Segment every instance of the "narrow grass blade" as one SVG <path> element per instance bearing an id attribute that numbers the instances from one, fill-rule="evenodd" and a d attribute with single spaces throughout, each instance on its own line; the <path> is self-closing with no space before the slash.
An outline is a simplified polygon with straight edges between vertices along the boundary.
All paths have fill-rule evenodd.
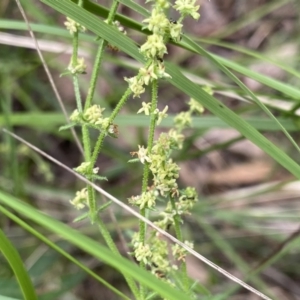
<path id="1" fill-rule="evenodd" d="M 35 291 L 29 276 L 17 251 L 6 236 L 5 235 L 1 229 L 0 230 L 0 250 L 10 265 L 17 279 L 24 298 L 24 299 L 29 300 L 33 300 L 38 299 L 36 295 Z"/>

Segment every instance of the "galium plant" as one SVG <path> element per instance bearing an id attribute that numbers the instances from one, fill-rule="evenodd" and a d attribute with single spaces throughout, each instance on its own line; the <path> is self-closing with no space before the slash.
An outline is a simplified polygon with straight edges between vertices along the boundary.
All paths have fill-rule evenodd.
<path id="1" fill-rule="evenodd" d="M 73 53 L 65 74 L 72 76 L 77 107 L 70 116 L 71 123 L 62 128 L 66 129 L 75 125 L 81 128 L 84 151 L 84 159 L 74 170 L 83 182 L 107 179 L 98 175 L 99 171 L 96 161 L 106 137 L 118 138 L 118 126 L 115 122 L 116 117 L 130 96 L 137 102 L 142 94 L 151 90 L 150 101 L 144 100 L 136 113 L 149 116 L 149 133 L 147 145 L 137 144 L 131 153 L 135 157 L 129 161 L 135 163 L 139 162 L 144 167 L 140 193 L 129 198 L 129 203 L 140 210 L 140 215 L 131 210 L 135 214 L 158 231 L 147 228 L 142 220 L 139 225 L 139 230 L 132 235 L 131 246 L 131 254 L 141 267 L 131 264 L 132 270 L 118 268 L 123 274 L 135 299 L 151 299 L 157 296 L 145 288 L 154 289 L 159 295 L 166 295 L 162 287 L 171 290 L 172 297 L 164 297 L 168 299 L 178 299 L 193 298 L 193 287 L 187 275 L 185 261 L 187 249 L 194 255 L 233 280 L 266 299 L 270 299 L 234 277 L 192 250 L 193 243 L 185 239 L 182 232 L 183 216 L 189 214 L 198 197 L 194 187 L 180 188 L 178 182 L 180 168 L 174 160 L 173 152 L 183 147 L 185 128 L 191 127 L 193 114 L 203 113 L 203 108 L 199 102 L 257 144 L 294 174 L 300 178 L 299 166 L 258 133 L 246 122 L 237 116 L 224 105 L 211 96 L 212 92 L 208 88 L 205 92 L 181 74 L 175 74 L 176 67 L 165 66 L 164 57 L 167 53 L 167 44 L 170 40 L 175 43 L 181 42 L 186 47 L 210 59 L 230 78 L 239 85 L 242 91 L 248 94 L 254 102 L 263 107 L 252 93 L 229 71 L 219 61 L 188 38 L 182 36 L 183 21 L 185 17 L 199 18 L 198 7 L 194 1 L 175 1 L 173 5 L 167 1 L 149 1 L 152 5 L 152 12 L 143 20 L 144 28 L 151 32 L 144 44 L 140 46 L 138 54 L 131 40 L 123 35 L 127 33 L 121 23 L 114 20 L 119 2 L 113 1 L 106 23 L 98 20 L 102 30 L 93 29 L 101 38 L 96 39 L 99 45 L 92 71 L 88 70 L 84 59 L 78 56 L 80 33 L 86 30 L 84 26 L 68 17 L 65 24 L 73 39 Z M 116 51 L 119 47 L 128 53 L 133 50 L 133 57 L 140 61 L 144 58 L 143 65 L 135 76 L 126 79 L 128 87 L 110 116 L 105 108 L 94 103 L 95 88 L 106 46 Z M 106 227 L 99 215 L 110 203 L 98 207 L 94 190 L 102 190 L 93 183 L 80 190 L 70 202 L 76 209 L 89 211 L 76 219 L 89 218 L 92 223 L 97 224 L 110 250 L 108 255 L 114 258 L 109 262 L 115 267 L 122 259 L 117 248 Z M 158 84 L 162 79 L 167 79 L 191 97 L 188 110 L 180 113 L 175 117 L 173 128 L 154 139 L 154 133 L 157 127 L 168 114 L 168 105 L 159 111 L 158 106 L 159 97 Z M 63 228 L 62 235 L 83 249 L 106 262 L 105 257 L 99 254 L 108 253 L 96 243 L 85 236 L 61 225 L 43 215 L 39 220 L 47 229 L 52 224 L 53 232 L 60 233 L 59 229 Z M 93 32 L 92 23 L 85 22 L 89 15 L 95 22 L 96 17 L 79 8 L 70 0 L 41 0 L 79 20 Z M 85 74 L 91 72 L 91 80 L 86 99 L 82 98 L 79 87 L 79 79 Z M 128 42 L 129 46 L 114 42 L 104 31 L 117 33 L 117 37 Z M 30 216 L 37 215 L 31 208 L 18 203 L 15 207 L 22 214 L 25 210 Z M 169 20 L 165 13 L 169 9 L 178 10 L 179 16 L 177 21 Z M 179 244 L 170 245 L 162 236 L 170 237 L 166 231 L 174 230 L 179 242 L 172 237 L 171 240 Z M 155 285 L 137 277 L 138 271 L 153 280 Z M 95 144 L 90 134 L 90 128 L 100 132 Z M 149 218 L 155 216 L 156 226 L 144 219 L 139 215 Z M 11 216 L 0 206 L 0 210 L 21 223 L 15 216 Z M 93 249 L 101 250 L 92 252 L 86 244 L 93 245 Z M 90 1 L 77 1 L 79 7 Z M 82 12 L 82 18 L 75 14 L 76 9 Z M 14 201 L 6 201 L 7 206 L 13 206 Z M 1 193 L 0 201 L 5 202 Z M 148 99 L 145 94 L 142 99 Z M 151 271 L 154 276 L 145 271 Z M 128 6 L 133 5 L 129 0 Z M 69 12 L 65 8 L 70 6 Z M 156 289 L 160 285 L 160 291 Z"/>
<path id="2" fill-rule="evenodd" d="M 150 0 L 152 7 L 151 16 L 143 21 L 144 27 L 152 32 L 147 38 L 146 42 L 140 46 L 140 52 L 145 58 L 145 64 L 139 70 L 136 76 L 129 78 L 124 78 L 128 83 L 128 88 L 110 116 L 106 116 L 104 107 L 92 103 L 97 79 L 101 65 L 104 51 L 108 43 L 100 38 L 89 90 L 86 100 L 82 101 L 79 89 L 78 78 L 87 72 L 85 63 L 83 58 L 77 58 L 79 31 L 85 31 L 84 27 L 67 17 L 65 26 L 73 37 L 73 53 L 67 71 L 73 78 L 77 107 L 70 116 L 71 125 L 78 125 L 82 127 L 82 132 L 85 160 L 74 170 L 91 180 L 106 179 L 97 175 L 99 169 L 95 165 L 105 137 L 110 136 L 117 137 L 117 125 L 114 120 L 129 97 L 138 98 L 145 92 L 149 85 L 151 92 L 151 100 L 147 102 L 142 102 L 138 114 L 143 113 L 150 118 L 148 141 L 148 145 L 138 145 L 138 150 L 130 152 L 132 156 L 136 156 L 143 165 L 143 175 L 140 195 L 133 196 L 129 199 L 129 203 L 139 208 L 140 214 L 149 217 L 151 211 L 158 212 L 161 218 L 155 222 L 159 227 L 166 230 L 174 226 L 177 238 L 192 247 L 192 242 L 184 241 L 181 226 L 183 222 L 182 216 L 189 213 L 198 198 L 195 188 L 178 189 L 178 181 L 180 168 L 172 158 L 172 152 L 181 148 L 184 141 L 184 129 L 191 126 L 193 112 L 202 113 L 204 108 L 192 98 L 189 103 L 189 111 L 179 113 L 174 122 L 174 128 L 167 132 L 161 133 L 158 139 L 154 140 L 155 129 L 167 115 L 168 105 L 161 112 L 158 108 L 159 95 L 158 90 L 158 84 L 159 80 L 172 77 L 165 70 L 163 58 L 167 53 L 167 45 L 169 41 L 177 42 L 181 40 L 184 17 L 191 17 L 197 20 L 201 16 L 198 12 L 200 6 L 195 4 L 195 0 L 177 0 L 173 6 L 168 0 Z M 141 221 L 138 232 L 133 235 L 131 243 L 133 250 L 132 254 L 142 268 L 147 268 L 158 277 L 174 285 L 174 271 L 179 268 L 181 273 L 183 290 L 191 295 L 191 287 L 188 279 L 185 261 L 186 252 L 177 245 L 172 245 L 170 254 L 168 243 L 161 238 L 159 234 L 151 230 L 147 232 L 145 223 Z M 88 206 L 90 221 L 99 225 L 109 247 L 117 252 L 107 229 L 97 215 L 98 209 L 94 190 L 88 186 L 77 192 L 75 198 L 69 202 L 78 210 Z M 119 3 L 114 0 L 106 23 L 117 28 L 121 33 L 126 34 L 124 27 L 114 19 Z M 139 292 L 133 280 L 127 277 L 126 279 L 133 293 L 137 298 L 142 299 L 146 298 L 148 292 L 141 285 Z M 165 11 L 171 7 L 179 12 L 180 17 L 176 22 L 169 19 Z M 98 129 L 100 133 L 93 149 L 91 147 L 92 142 L 89 133 L 89 128 Z M 165 202 L 165 208 L 161 209 L 156 206 L 157 200 Z M 173 261 L 170 261 L 169 255 L 173 255 Z M 83 5 L 79 0 L 78 5 Z M 138 161 L 134 159 L 129 162 Z"/>

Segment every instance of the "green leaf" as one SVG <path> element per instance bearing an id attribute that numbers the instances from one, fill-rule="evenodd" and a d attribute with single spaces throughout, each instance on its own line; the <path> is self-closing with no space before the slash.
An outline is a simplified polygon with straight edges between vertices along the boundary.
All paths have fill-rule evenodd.
<path id="1" fill-rule="evenodd" d="M 24 266 L 22 260 L 19 255 L 17 251 L 6 236 L 5 235 L 1 229 L 0 230 L 0 250 L 10 265 L 17 279 L 23 295 L 24 299 L 31 300 L 33 300 L 38 299 L 36 295 L 35 291 L 30 278 L 27 271 Z"/>
<path id="2" fill-rule="evenodd" d="M 77 125 L 75 124 L 77 123 L 71 123 L 66 125 L 60 126 L 58 130 L 61 131 L 69 129 Z"/>

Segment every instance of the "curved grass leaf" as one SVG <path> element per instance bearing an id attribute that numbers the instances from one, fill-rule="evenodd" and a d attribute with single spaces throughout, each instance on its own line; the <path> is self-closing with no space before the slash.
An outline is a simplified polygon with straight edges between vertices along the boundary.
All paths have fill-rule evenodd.
<path id="1" fill-rule="evenodd" d="M 15 275 L 18 282 L 23 295 L 24 299 L 29 300 L 33 300 L 38 299 L 31 281 L 27 271 L 24 266 L 22 260 L 19 255 L 16 249 L 5 235 L 0 228 L 0 250 L 8 262 L 12 269 Z"/>

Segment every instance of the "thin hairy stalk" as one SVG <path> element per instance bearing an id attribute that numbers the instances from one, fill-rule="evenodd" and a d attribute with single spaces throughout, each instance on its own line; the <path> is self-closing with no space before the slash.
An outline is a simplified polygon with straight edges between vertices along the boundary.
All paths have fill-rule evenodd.
<path id="1" fill-rule="evenodd" d="M 100 42 L 97 52 L 93 70 L 87 96 L 84 107 L 84 110 L 88 109 L 92 104 L 95 92 L 97 80 L 99 75 L 101 65 L 103 57 L 104 50 L 106 46 L 107 42 L 102 39 Z M 92 161 L 91 162 L 91 167 L 88 174 L 92 174 L 94 166 L 97 160 L 95 159 L 91 161 L 91 149 L 91 141 L 88 128 L 86 125 L 83 125 L 82 130 L 84 148 L 85 158 L 86 162 Z M 91 218 L 92 223 L 94 222 L 96 215 L 96 205 L 95 194 L 92 189 L 92 187 L 88 185 L 87 189 L 88 193 L 88 200 Z M 119 4 L 118 1 L 114 0 L 111 8 L 109 14 L 107 22 L 111 24 L 114 18 Z M 77 83 L 74 79 L 74 88 L 78 87 Z M 77 47 L 78 49 L 78 44 L 73 44 L 73 48 Z M 75 92 L 76 95 L 76 89 Z"/>
<path id="2" fill-rule="evenodd" d="M 153 146 L 155 129 L 156 126 L 157 116 L 155 113 L 157 106 L 158 88 L 158 84 L 157 80 L 153 80 L 152 83 L 151 105 L 151 112 L 150 114 L 151 116 L 149 129 L 147 151 L 149 155 Z M 147 191 L 149 178 L 149 163 L 145 162 L 143 170 L 142 192 L 143 193 Z M 146 225 L 144 222 L 140 222 L 139 227 L 139 238 L 140 242 L 144 243 L 145 241 L 146 229 Z M 140 214 L 144 216 L 146 216 L 146 208 L 144 208 L 140 210 Z"/>
<path id="3" fill-rule="evenodd" d="M 107 245 L 112 252 L 113 253 L 117 255 L 121 256 L 121 255 L 107 228 L 100 218 L 101 217 L 97 217 L 96 220 L 96 222 L 103 237 Z M 124 277 L 127 283 L 130 288 L 136 299 L 139 299 L 139 292 L 137 287 L 133 279 L 125 274 L 123 274 Z"/>
<path id="4" fill-rule="evenodd" d="M 157 119 L 157 115 L 155 113 L 156 107 L 157 109 L 158 88 L 158 84 L 157 80 L 153 80 L 152 83 L 151 106 L 151 111 L 150 115 L 151 115 L 148 139 L 147 151 L 149 155 L 150 153 L 153 145 L 154 139 L 154 135 L 156 124 Z M 149 163 L 145 162 L 143 170 L 142 193 L 146 192 L 148 187 L 149 175 Z M 143 243 L 145 243 L 146 230 L 146 223 L 140 220 L 139 225 L 139 241 Z M 140 289 L 141 298 L 143 299 L 145 293 L 144 288 L 141 284 Z M 146 209 L 145 207 L 141 209 L 140 210 L 140 214 L 144 217 L 146 217 Z M 140 266 L 142 268 L 146 268 L 145 264 L 141 259 Z"/>
<path id="5" fill-rule="evenodd" d="M 75 95 L 76 102 L 78 111 L 81 112 L 82 112 L 83 108 L 82 107 L 82 102 L 80 92 L 78 76 L 79 75 L 75 74 L 73 76 L 73 83 Z"/>
<path id="6" fill-rule="evenodd" d="M 42 53 L 40 49 L 36 38 L 32 30 L 29 22 L 25 12 L 19 0 L 15 0 L 17 5 L 26 24 L 28 28 L 28 30 L 35 44 L 36 49 L 45 71 L 51 86 L 59 104 L 62 111 L 68 124 L 70 123 L 68 114 L 66 110 L 62 100 L 49 69 L 44 58 Z M 84 151 L 79 139 L 76 133 L 74 128 L 71 128 L 71 131 L 77 146 L 81 153 L 84 155 Z"/>
<path id="7" fill-rule="evenodd" d="M 103 142 L 106 136 L 107 136 L 107 132 L 103 131 L 99 136 L 95 145 L 90 161 L 90 166 L 88 172 L 90 174 L 92 174 L 93 167 L 95 164 L 102 147 Z M 109 119 L 109 124 L 113 122 L 114 118 L 116 117 L 120 110 L 127 100 L 131 93 L 131 90 L 128 88 L 112 113 Z M 91 192 L 89 186 L 88 191 L 88 198 L 90 214 L 92 222 L 96 221 L 95 220 L 96 212 L 96 201 L 94 196 L 90 195 Z"/>
<path id="8" fill-rule="evenodd" d="M 119 112 L 123 106 L 126 102 L 128 98 L 131 94 L 132 93 L 130 89 L 131 88 L 127 88 L 121 99 L 113 111 L 110 117 L 109 118 L 109 123 L 112 123 Z M 98 139 L 93 150 L 92 156 L 91 159 L 91 170 L 92 168 L 92 167 L 95 163 L 97 159 L 99 153 L 100 153 L 105 136 L 106 138 L 107 133 L 104 131 L 103 131 L 98 138 Z"/>
<path id="9" fill-rule="evenodd" d="M 173 218 L 174 222 L 175 231 L 177 239 L 183 242 L 183 238 L 181 228 L 180 226 L 181 218 L 177 211 L 176 204 L 175 206 L 175 201 L 174 197 L 170 196 L 169 195 L 169 199 L 171 203 L 172 207 L 172 208 L 176 213 Z M 180 268 L 181 270 L 184 288 L 186 292 L 188 291 L 189 287 L 189 278 L 187 273 L 187 269 L 185 261 L 184 260 L 181 264 Z"/>
<path id="10" fill-rule="evenodd" d="M 80 92 L 79 82 L 78 78 L 78 74 L 76 72 L 71 76 L 73 77 L 73 81 L 74 91 L 78 112 L 79 111 L 81 114 L 83 110 L 82 106 L 82 102 Z M 71 64 L 74 69 L 78 62 L 78 49 L 79 37 L 79 33 L 77 29 L 73 34 L 72 46 L 73 50 L 71 60 Z M 80 6 L 82 5 L 82 0 L 77 4 Z"/>
<path id="11" fill-rule="evenodd" d="M 76 172 L 62 163 L 33 145 L 28 142 L 19 136 L 3 128 L 2 131 L 8 134 L 18 140 L 49 160 L 53 162 L 67 171 L 72 174 L 83 182 L 90 185 L 97 191 L 118 205 L 131 214 L 144 222 L 168 239 L 173 242 L 177 244 L 183 248 L 189 253 L 195 257 L 216 270 L 231 280 L 235 282 L 264 299 L 269 300 L 273 300 L 262 293 L 246 283 L 236 277 L 220 267 L 203 256 L 167 232 L 159 227 L 149 220 L 141 215 L 122 201 L 119 200 L 86 178 L 82 175 Z"/>
<path id="12" fill-rule="evenodd" d="M 98 49 L 96 55 L 95 61 L 94 63 L 94 67 L 92 71 L 91 80 L 89 86 L 88 92 L 85 103 L 84 108 L 85 110 L 91 106 L 92 102 L 95 92 L 96 85 L 99 74 L 100 69 L 103 57 L 103 53 L 106 46 L 107 42 L 102 39 L 101 39 L 99 43 Z"/>
<path id="13" fill-rule="evenodd" d="M 93 70 L 92 72 L 91 81 L 89 87 L 88 94 L 86 100 L 84 109 L 85 108 L 86 109 L 91 106 L 92 100 L 94 96 L 96 84 L 99 73 L 105 47 L 106 47 L 107 43 L 105 40 L 101 39 L 99 45 L 97 52 Z M 116 13 L 119 3 L 118 1 L 114 0 L 107 19 L 107 23 L 110 25 L 115 17 Z"/>

